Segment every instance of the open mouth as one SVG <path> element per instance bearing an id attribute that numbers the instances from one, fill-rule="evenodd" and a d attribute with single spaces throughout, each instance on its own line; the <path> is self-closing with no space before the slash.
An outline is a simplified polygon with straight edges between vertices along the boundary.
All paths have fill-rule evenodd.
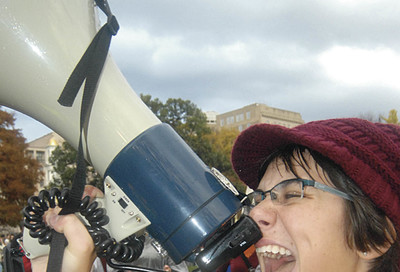
<path id="1" fill-rule="evenodd" d="M 295 264 L 295 259 L 292 255 L 291 251 L 283 247 L 276 245 L 268 245 L 266 246 L 260 247 L 256 249 L 257 255 L 263 272 L 288 272 L 293 271 Z"/>

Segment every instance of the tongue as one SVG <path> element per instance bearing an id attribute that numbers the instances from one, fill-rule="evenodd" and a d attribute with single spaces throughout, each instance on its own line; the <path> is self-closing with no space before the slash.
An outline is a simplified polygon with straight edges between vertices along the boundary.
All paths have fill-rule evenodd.
<path id="1" fill-rule="evenodd" d="M 284 265 L 294 261 L 294 258 L 291 256 L 287 257 L 283 257 L 278 260 L 278 259 L 271 258 L 265 257 L 264 259 L 265 271 L 268 272 L 272 272 L 277 271 Z"/>

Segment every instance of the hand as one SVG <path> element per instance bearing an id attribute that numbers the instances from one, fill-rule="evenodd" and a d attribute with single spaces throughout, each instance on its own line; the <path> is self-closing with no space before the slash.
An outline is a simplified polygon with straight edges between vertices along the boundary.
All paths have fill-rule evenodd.
<path id="1" fill-rule="evenodd" d="M 62 265 L 62 271 L 90 271 L 93 263 L 96 257 L 93 241 L 85 227 L 77 216 L 73 214 L 59 216 L 58 214 L 61 208 L 57 207 L 53 209 L 50 209 L 45 213 L 44 218 L 45 222 L 52 228 L 58 232 L 64 234 L 68 242 L 68 246 L 65 248 Z M 46 271 L 47 266 L 48 256 L 45 256 L 36 258 L 31 261 L 33 271 Z M 98 197 L 103 197 L 103 193 L 97 188 L 93 186 L 86 186 L 83 197 L 89 195 L 91 199 Z"/>

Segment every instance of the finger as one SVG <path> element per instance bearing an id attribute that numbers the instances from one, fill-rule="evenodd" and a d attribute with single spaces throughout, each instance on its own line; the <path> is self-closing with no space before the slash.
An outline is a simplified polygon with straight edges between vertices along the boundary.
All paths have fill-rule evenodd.
<path id="1" fill-rule="evenodd" d="M 47 221 L 50 227 L 59 233 L 63 233 L 68 242 L 68 250 L 74 254 L 71 255 L 80 256 L 83 258 L 92 259 L 94 252 L 94 246 L 93 241 L 88 232 L 86 228 L 82 223 L 78 217 L 73 214 L 63 215 L 62 216 L 58 215 L 54 212 L 50 212 L 47 216 Z"/>
<path id="2" fill-rule="evenodd" d="M 86 185 L 84 190 L 82 198 L 86 197 L 84 196 L 89 196 L 91 199 L 92 200 L 95 198 L 100 198 L 104 197 L 104 195 L 102 191 L 96 187 L 91 185 Z"/>
<path id="3" fill-rule="evenodd" d="M 64 215 L 60 215 L 56 214 L 56 211 L 50 211 L 46 216 L 46 220 L 49 226 L 55 230 L 60 233 L 64 233 L 64 234 L 68 241 L 72 243 L 76 241 L 78 245 L 81 239 L 91 238 L 85 227 L 82 223 L 78 217 L 73 214 Z M 81 246 L 86 247 L 86 244 Z"/>

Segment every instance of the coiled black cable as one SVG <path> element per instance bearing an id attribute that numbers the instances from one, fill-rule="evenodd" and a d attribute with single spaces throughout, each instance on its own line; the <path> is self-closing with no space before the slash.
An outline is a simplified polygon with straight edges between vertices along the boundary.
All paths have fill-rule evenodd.
<path id="1" fill-rule="evenodd" d="M 99 257 L 105 257 L 108 263 L 112 259 L 118 262 L 127 263 L 137 260 L 143 251 L 145 238 L 144 235 L 137 237 L 133 235 L 125 239 L 118 243 L 115 239 L 111 237 L 107 230 L 102 227 L 109 223 L 109 218 L 106 214 L 106 209 L 98 207 L 98 202 L 94 201 L 90 203 L 90 197 L 86 196 L 82 201 L 79 208 L 79 212 L 86 220 L 89 224 L 86 227 L 94 242 L 96 252 Z M 31 196 L 28 200 L 28 205 L 23 209 L 24 221 L 24 226 L 29 229 L 30 236 L 34 238 L 38 238 L 39 243 L 43 245 L 50 244 L 52 237 L 52 231 L 43 221 L 43 214 L 50 208 L 58 207 L 63 208 L 67 202 L 69 193 L 69 189 L 64 189 L 61 191 L 57 188 L 53 188 L 49 191 L 45 190 L 40 191 L 38 196 Z"/>

